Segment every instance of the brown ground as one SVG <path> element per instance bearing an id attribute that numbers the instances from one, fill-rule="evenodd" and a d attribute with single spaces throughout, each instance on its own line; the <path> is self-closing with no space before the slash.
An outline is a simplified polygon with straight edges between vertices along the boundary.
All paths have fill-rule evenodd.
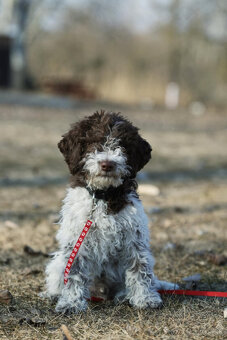
<path id="1" fill-rule="evenodd" d="M 151 310 L 139 311 L 124 305 L 115 307 L 110 303 L 90 303 L 88 313 L 69 317 L 55 314 L 53 304 L 40 298 L 37 294 L 44 289 L 44 269 L 47 258 L 43 255 L 31 256 L 22 249 L 27 245 L 46 254 L 54 250 L 57 246 L 54 239 L 57 228 L 56 222 L 67 182 L 67 169 L 56 146 L 61 134 L 67 130 L 70 123 L 100 107 L 93 103 L 89 109 L 83 104 L 80 109 L 70 110 L 62 110 L 22 107 L 0 106 L 0 151 L 1 157 L 0 178 L 0 267 L 0 289 L 7 289 L 15 296 L 12 305 L 0 305 L 0 339 L 64 339 L 59 327 L 65 323 L 75 339 L 227 339 L 227 320 L 223 318 L 223 310 L 227 305 L 227 300 L 215 298 L 164 297 L 164 308 L 160 310 Z M 123 111 L 141 130 L 142 135 L 150 141 L 153 147 L 153 159 L 139 178 L 140 182 L 157 186 L 161 190 L 158 196 L 140 195 L 152 225 L 152 247 L 156 260 L 155 272 L 162 279 L 180 282 L 183 277 L 198 273 L 203 275 L 197 289 L 210 289 L 227 291 L 227 266 L 213 263 L 211 254 L 227 255 L 226 245 L 227 239 L 226 225 L 227 221 L 227 117 L 225 113 L 208 112 L 202 116 L 196 117 L 185 111 L 173 112 L 166 112 L 127 108 Z"/>

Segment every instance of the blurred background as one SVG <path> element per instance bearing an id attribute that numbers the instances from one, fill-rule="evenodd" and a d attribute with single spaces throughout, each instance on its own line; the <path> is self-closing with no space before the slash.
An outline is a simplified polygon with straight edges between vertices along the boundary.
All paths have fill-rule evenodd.
<path id="1" fill-rule="evenodd" d="M 172 108 L 179 106 L 191 106 L 191 109 L 200 113 L 204 111 L 206 106 L 225 107 L 227 103 L 227 5 L 226 0 L 127 0 L 123 1 L 117 0 L 61 0 L 0 0 L 0 86 L 56 93 L 84 99 L 99 99 L 115 102 L 134 103 Z"/>

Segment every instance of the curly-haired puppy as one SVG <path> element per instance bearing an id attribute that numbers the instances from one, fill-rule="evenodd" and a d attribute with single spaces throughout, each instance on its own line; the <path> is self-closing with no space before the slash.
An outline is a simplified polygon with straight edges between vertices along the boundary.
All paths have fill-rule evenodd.
<path id="1" fill-rule="evenodd" d="M 136 191 L 137 185 L 135 178 L 137 173 L 151 159 L 151 147 L 139 134 L 137 128 L 119 114 L 101 111 L 95 113 L 72 126 L 71 130 L 64 135 L 58 146 L 64 157 L 72 176 L 72 183 L 65 198 L 61 213 L 60 228 L 57 234 L 59 249 L 47 266 L 46 273 L 47 295 L 58 299 L 56 311 L 61 312 L 77 312 L 86 310 L 91 288 L 98 281 L 104 280 L 112 292 L 112 296 L 117 303 L 128 300 L 131 305 L 139 308 L 158 307 L 163 303 L 157 289 L 173 289 L 174 285 L 157 279 L 153 272 L 154 261 L 151 253 L 148 226 L 148 220 Z M 71 268 L 66 286 L 64 284 L 64 271 L 73 248 L 86 222 L 89 218 L 94 221 L 81 246 Z"/>

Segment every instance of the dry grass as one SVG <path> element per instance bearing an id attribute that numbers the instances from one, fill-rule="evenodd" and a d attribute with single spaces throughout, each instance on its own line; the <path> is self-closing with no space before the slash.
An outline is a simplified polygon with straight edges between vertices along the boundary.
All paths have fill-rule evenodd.
<path id="1" fill-rule="evenodd" d="M 56 145 L 61 134 L 67 129 L 69 124 L 88 112 L 85 107 L 80 110 L 70 111 L 8 107 L 0 107 L 1 188 L 0 227 L 0 289 L 7 289 L 14 295 L 14 302 L 11 306 L 0 305 L 0 339 L 63 339 L 60 328 L 62 324 L 67 325 L 74 339 L 221 339 L 227 338 L 226 321 L 223 317 L 223 310 L 227 303 L 225 299 L 182 297 L 164 297 L 164 309 L 140 311 L 131 308 L 127 305 L 115 306 L 111 303 L 90 303 L 88 313 L 68 317 L 54 313 L 54 304 L 40 298 L 37 294 L 44 289 L 44 267 L 47 260 L 44 256 L 30 256 L 23 251 L 24 244 L 46 253 L 56 249 L 54 238 L 58 225 L 52 223 L 57 220 L 61 200 L 64 196 L 67 171 Z M 184 112 L 152 112 L 141 110 L 139 116 L 136 110 L 125 109 L 125 113 L 137 125 L 141 127 L 143 135 L 150 140 L 154 148 L 153 160 L 146 170 L 144 180 L 159 187 L 161 193 L 157 196 L 143 195 L 142 199 L 152 225 L 152 247 L 156 260 L 156 274 L 163 279 L 180 282 L 183 277 L 197 273 L 203 275 L 198 289 L 227 290 L 227 275 L 226 266 L 217 266 L 209 261 L 208 252 L 226 255 L 227 231 L 226 233 L 227 205 L 226 160 L 227 124 L 226 115 L 210 113 L 204 116 L 195 118 Z M 168 242 L 173 248 L 166 249 Z"/>

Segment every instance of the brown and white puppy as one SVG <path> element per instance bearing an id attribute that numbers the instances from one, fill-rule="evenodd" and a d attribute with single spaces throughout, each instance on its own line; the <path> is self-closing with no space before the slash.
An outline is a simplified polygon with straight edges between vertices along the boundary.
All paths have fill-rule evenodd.
<path id="1" fill-rule="evenodd" d="M 61 213 L 60 228 L 57 234 L 59 249 L 54 255 L 46 270 L 47 295 L 58 299 L 56 310 L 60 312 L 72 312 L 76 313 L 87 309 L 87 300 L 90 296 L 90 291 L 96 281 L 104 282 L 111 290 L 117 303 L 127 300 L 133 306 L 140 308 L 158 307 L 163 303 L 157 290 L 174 288 L 173 284 L 157 280 L 153 272 L 154 261 L 150 249 L 150 243 L 147 218 L 140 200 L 136 192 L 137 184 L 135 178 L 137 173 L 151 159 L 151 146 L 139 134 L 137 128 L 119 114 L 101 111 L 90 116 L 73 125 L 70 131 L 65 134 L 58 145 L 60 150 L 63 154 L 72 176 L 71 185 L 64 200 Z M 92 219 L 93 224 L 80 248 L 72 267 L 68 279 L 68 283 L 64 286 L 64 270 L 72 250 L 88 218 Z"/>

